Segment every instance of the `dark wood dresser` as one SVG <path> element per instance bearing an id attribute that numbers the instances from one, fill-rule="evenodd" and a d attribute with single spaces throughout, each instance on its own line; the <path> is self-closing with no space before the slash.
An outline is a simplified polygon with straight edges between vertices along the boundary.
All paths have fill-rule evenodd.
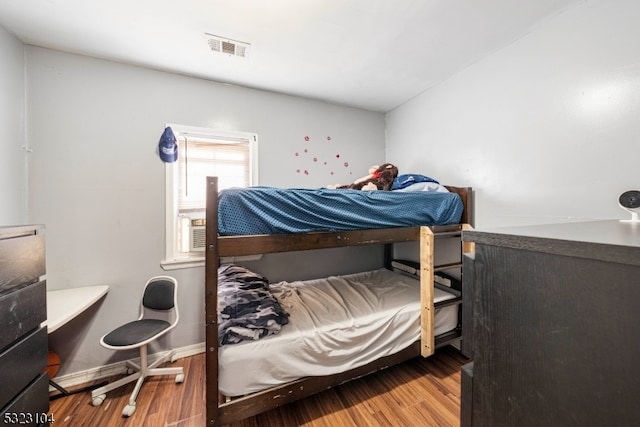
<path id="1" fill-rule="evenodd" d="M 462 369 L 461 426 L 563 426 L 640 426 L 640 240 L 640 224 L 613 220 L 485 230 L 464 231 L 462 240 L 475 243 L 475 252 L 464 259 L 465 289 L 463 352 L 473 360 Z"/>
<path id="2" fill-rule="evenodd" d="M 45 246 L 43 228 L 38 226 L 22 226 L 18 227 L 0 227 L 0 412 L 0 425 L 47 425 L 47 414 L 49 407 L 48 376 L 43 371 L 47 364 L 48 344 L 47 328 L 40 325 L 46 320 L 46 281 L 40 279 L 45 275 Z"/>

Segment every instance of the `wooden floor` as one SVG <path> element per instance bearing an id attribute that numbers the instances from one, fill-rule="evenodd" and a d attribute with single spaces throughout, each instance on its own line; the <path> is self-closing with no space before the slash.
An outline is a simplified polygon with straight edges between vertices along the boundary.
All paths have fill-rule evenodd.
<path id="1" fill-rule="evenodd" d="M 313 427 L 358 426 L 413 426 L 458 426 L 460 407 L 460 368 L 466 361 L 455 348 L 447 347 L 439 350 L 429 359 L 418 358 L 279 408 L 233 424 L 232 427 L 247 427 L 251 426 L 270 427 L 303 426 Z M 175 384 L 173 377 L 153 377 L 146 381 L 138 397 L 136 412 L 130 418 L 123 418 L 121 413 L 133 388 L 133 383 L 111 392 L 100 407 L 92 406 L 89 391 L 50 401 L 50 411 L 55 419 L 53 427 L 65 426 L 138 427 L 207 427 L 205 408 L 205 371 L 204 354 L 178 360 L 173 366 L 183 366 L 185 370 L 185 380 L 183 384 Z"/>

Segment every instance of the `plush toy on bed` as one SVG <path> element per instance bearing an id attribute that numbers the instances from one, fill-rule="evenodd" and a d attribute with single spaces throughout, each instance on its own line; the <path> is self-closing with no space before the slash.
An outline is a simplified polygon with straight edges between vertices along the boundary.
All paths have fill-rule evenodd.
<path id="1" fill-rule="evenodd" d="M 372 190 L 391 190 L 394 179 L 398 176 L 398 168 L 392 164 L 386 162 L 385 164 L 372 166 L 369 170 L 369 174 L 368 175 L 358 179 L 351 184 L 347 185 L 335 185 L 329 186 L 329 188 L 340 189 Z"/>

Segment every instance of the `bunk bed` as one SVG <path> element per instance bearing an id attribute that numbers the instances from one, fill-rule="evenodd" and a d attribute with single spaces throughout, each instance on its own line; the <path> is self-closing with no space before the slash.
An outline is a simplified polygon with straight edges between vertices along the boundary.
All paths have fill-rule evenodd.
<path id="1" fill-rule="evenodd" d="M 459 341 L 462 337 L 459 316 L 456 328 L 447 328 L 443 334 L 436 333 L 434 318 L 436 310 L 459 305 L 462 299 L 460 282 L 454 277 L 445 275 L 446 280 L 451 280 L 454 297 L 441 298 L 442 302 L 434 303 L 438 298 L 438 290 L 434 283 L 437 274 L 460 267 L 460 262 L 434 266 L 435 239 L 452 238 L 459 240 L 461 253 L 472 251 L 461 240 L 462 230 L 471 228 L 473 221 L 473 194 L 471 188 L 447 186 L 448 194 L 454 195 L 459 211 L 453 212 L 438 207 L 441 202 L 437 201 L 435 210 L 445 211 L 445 217 L 412 215 L 400 215 L 399 223 L 388 223 L 368 210 L 367 203 L 360 207 L 364 210 L 355 222 L 346 225 L 326 224 L 320 205 L 312 209 L 299 199 L 294 199 L 291 206 L 281 206 L 271 198 L 276 189 L 265 189 L 264 194 L 259 191 L 260 207 L 248 207 L 258 211 L 255 216 L 237 210 L 230 216 L 242 221 L 251 216 L 257 221 L 268 215 L 262 209 L 280 212 L 294 210 L 290 217 L 297 218 L 295 210 L 300 208 L 317 216 L 304 224 L 297 224 L 292 228 L 259 228 L 266 226 L 244 223 L 229 226 L 223 216 L 223 206 L 231 204 L 234 209 L 243 204 L 244 193 L 240 192 L 229 199 L 220 200 L 217 177 L 208 177 L 207 183 L 206 244 L 205 283 L 206 373 L 207 418 L 209 425 L 225 425 L 313 394 L 347 381 L 421 355 L 427 358 L 438 347 Z M 233 354 L 232 344 L 224 362 L 219 340 L 218 295 L 220 258 L 263 254 L 377 244 L 384 245 L 385 268 L 392 271 L 394 266 L 392 243 L 419 241 L 420 253 L 416 278 L 399 279 L 404 283 L 418 282 L 420 305 L 418 311 L 419 334 L 400 350 L 368 359 L 364 362 L 334 373 L 317 375 L 315 368 L 313 376 L 294 377 L 266 388 L 227 391 L 227 386 L 221 383 L 221 362 L 227 369 L 238 356 L 263 351 L 265 347 L 247 348 Z M 302 194 L 321 192 L 320 197 L 342 197 L 342 193 L 356 190 L 303 190 Z M 360 197 L 383 197 L 383 191 L 372 191 Z M 370 273 L 391 281 L 387 273 L 381 271 Z M 411 196 L 397 196 L 404 204 L 411 203 Z M 352 276 L 330 279 L 334 281 L 353 280 Z M 449 199 L 453 197 L 433 195 L 432 200 Z M 249 367 L 251 363 L 249 359 L 235 363 Z M 374 222 L 369 224 L 365 219 L 370 217 Z M 287 340 L 287 334 L 283 334 L 282 340 Z M 311 201 L 319 195 L 312 194 Z M 350 207 L 355 202 L 348 200 Z"/>

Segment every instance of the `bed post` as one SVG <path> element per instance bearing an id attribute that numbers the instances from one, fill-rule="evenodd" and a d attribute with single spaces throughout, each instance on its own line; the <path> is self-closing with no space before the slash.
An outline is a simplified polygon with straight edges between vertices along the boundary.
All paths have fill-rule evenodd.
<path id="1" fill-rule="evenodd" d="M 218 235 L 218 177 L 207 177 L 206 188 L 206 241 L 205 264 L 205 324 L 206 386 L 205 390 L 207 425 L 214 426 L 218 417 L 218 336 L 217 313 L 217 273 L 219 260 L 217 239 Z"/>
<path id="2" fill-rule="evenodd" d="M 462 243 L 462 253 L 463 255 L 469 253 L 475 252 L 475 244 L 472 242 L 468 242 L 463 240 Z M 472 230 L 474 229 L 472 225 L 470 224 L 464 223 L 466 224 L 462 224 L 462 229 L 463 231 L 468 230 Z"/>
<path id="3" fill-rule="evenodd" d="M 420 277 L 421 321 L 421 356 L 427 357 L 433 354 L 435 350 L 434 321 L 434 234 L 431 228 L 427 226 L 420 226 L 420 268 L 421 272 Z"/>
<path id="4" fill-rule="evenodd" d="M 458 194 L 463 202 L 464 208 L 460 222 L 468 224 L 472 227 L 475 225 L 475 205 L 473 190 L 471 187 L 467 187 L 445 186 L 449 191 Z"/>
<path id="5" fill-rule="evenodd" d="M 384 261 L 384 267 L 389 270 L 393 270 L 392 264 L 393 258 L 393 244 L 384 244 L 383 248 L 384 254 L 383 253 Z"/>

